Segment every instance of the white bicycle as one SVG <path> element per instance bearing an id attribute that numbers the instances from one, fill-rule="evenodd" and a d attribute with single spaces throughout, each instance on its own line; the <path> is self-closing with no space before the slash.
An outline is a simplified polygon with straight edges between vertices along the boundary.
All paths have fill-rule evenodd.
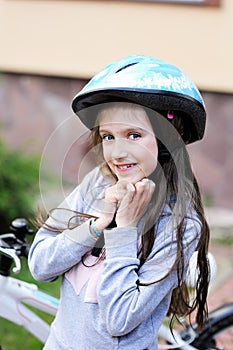
<path id="1" fill-rule="evenodd" d="M 48 324 L 26 306 L 26 305 L 31 306 L 48 314 L 55 315 L 59 304 L 59 300 L 45 293 L 40 291 L 36 285 L 29 283 L 10 277 L 11 268 L 13 261 L 15 265 L 11 271 L 16 274 L 20 272 L 21 268 L 21 264 L 20 257 L 27 257 L 30 245 L 26 240 L 26 234 L 33 234 L 33 231 L 29 228 L 26 219 L 15 219 L 11 225 L 11 231 L 12 232 L 0 235 L 0 317 L 4 318 L 28 330 L 29 332 L 43 343 L 45 343 L 49 333 L 50 325 Z"/>
<path id="2" fill-rule="evenodd" d="M 29 283 L 10 277 L 11 271 L 16 274 L 20 272 L 21 268 L 21 257 L 27 257 L 30 245 L 27 241 L 26 236 L 33 233 L 25 219 L 16 219 L 11 223 L 10 232 L 0 235 L 0 317 L 1 317 L 23 327 L 43 344 L 47 339 L 50 329 L 50 325 L 43 320 L 27 306 L 32 306 L 35 308 L 51 315 L 55 315 L 59 304 L 59 300 L 50 295 L 39 290 L 35 284 Z M 232 348 L 223 347 L 219 342 L 219 334 L 224 332 L 225 335 L 229 329 L 233 327 L 233 303 L 223 305 L 209 314 L 209 318 L 206 323 L 202 331 L 198 333 L 196 324 L 189 325 L 182 321 L 183 331 L 175 331 L 171 332 L 168 326 L 162 325 L 159 332 L 159 338 L 164 340 L 165 344 L 158 347 L 165 349 L 188 350 L 231 350 Z M 4 348 L 0 346 L 0 350 L 8 350 Z M 13 262 L 15 266 L 12 268 Z M 233 338 L 231 344 L 232 347 Z"/>

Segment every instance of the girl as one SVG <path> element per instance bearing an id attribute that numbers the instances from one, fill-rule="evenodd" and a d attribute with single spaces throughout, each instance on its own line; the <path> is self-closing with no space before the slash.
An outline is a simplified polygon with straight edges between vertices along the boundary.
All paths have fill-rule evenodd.
<path id="1" fill-rule="evenodd" d="M 208 262 L 206 256 L 208 250 L 209 232 L 203 211 L 198 185 L 192 171 L 185 145 L 203 138 L 206 116 L 203 102 L 197 88 L 178 68 L 148 56 L 130 56 L 108 66 L 95 76 L 73 100 L 73 109 L 91 130 L 91 140 L 97 154 L 97 166 L 87 174 L 82 182 L 50 216 L 37 233 L 30 251 L 29 266 L 34 277 L 42 281 L 50 281 L 62 274 L 60 306 L 44 349 L 63 350 L 115 349 L 156 350 L 158 329 L 166 315 L 189 315 L 195 308 L 197 322 L 200 328 L 207 316 L 206 300 L 209 277 Z M 199 275 L 194 299 L 190 300 L 185 281 L 189 261 L 194 251 L 198 252 Z"/>

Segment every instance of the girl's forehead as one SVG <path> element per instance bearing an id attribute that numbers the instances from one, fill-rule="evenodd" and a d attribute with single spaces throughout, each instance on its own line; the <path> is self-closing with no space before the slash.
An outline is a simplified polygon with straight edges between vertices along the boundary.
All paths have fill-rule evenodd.
<path id="1" fill-rule="evenodd" d="M 118 105 L 120 106 L 115 106 L 107 108 L 99 112 L 98 117 L 98 124 L 100 128 L 108 125 L 115 124 L 119 124 L 123 125 L 137 127 L 152 130 L 152 126 L 148 117 L 145 111 L 142 107 L 138 106 L 134 106 L 125 104 L 124 106 Z"/>

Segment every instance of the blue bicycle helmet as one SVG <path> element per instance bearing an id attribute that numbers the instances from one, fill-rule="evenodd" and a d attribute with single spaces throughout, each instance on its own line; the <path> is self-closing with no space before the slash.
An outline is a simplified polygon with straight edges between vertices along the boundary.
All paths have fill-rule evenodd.
<path id="1" fill-rule="evenodd" d="M 189 129 L 184 135 L 190 135 L 184 140 L 186 144 L 202 139 L 204 134 L 206 119 L 206 113 L 204 103 L 200 93 L 192 81 L 177 67 L 152 57 L 141 55 L 133 55 L 122 59 L 107 66 L 94 76 L 74 98 L 72 104 L 73 111 L 79 116 L 81 120 L 88 128 L 93 128 L 94 120 L 88 113 L 89 107 L 95 106 L 103 103 L 121 101 L 136 103 L 153 110 L 162 112 L 165 116 L 168 111 L 181 112 L 186 116 L 185 127 Z"/>

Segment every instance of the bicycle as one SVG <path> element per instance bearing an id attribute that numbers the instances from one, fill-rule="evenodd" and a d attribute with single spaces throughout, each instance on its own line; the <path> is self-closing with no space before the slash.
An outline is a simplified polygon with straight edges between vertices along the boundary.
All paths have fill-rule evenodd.
<path id="1" fill-rule="evenodd" d="M 20 257 L 25 257 L 27 258 L 30 246 L 26 238 L 27 235 L 32 235 L 33 231 L 28 227 L 28 221 L 24 219 L 15 219 L 10 226 L 10 233 L 0 234 L 0 317 L 8 320 L 23 327 L 30 333 L 44 344 L 49 334 L 50 325 L 43 320 L 26 306 L 28 305 L 55 316 L 59 304 L 59 300 L 50 295 L 39 290 L 35 284 L 22 281 L 11 277 L 11 271 L 17 274 L 21 269 Z M 204 326 L 202 331 L 198 333 L 196 324 L 188 325 L 183 320 L 183 331 L 172 330 L 172 333 L 167 325 L 163 324 L 159 331 L 159 337 L 165 341 L 166 345 L 159 345 L 160 348 L 181 350 L 231 350 L 221 347 L 218 343 L 218 337 L 220 333 L 225 332 L 233 326 L 233 303 L 225 304 L 209 313 L 209 317 Z M 194 269 L 193 266 L 190 269 L 191 273 Z M 0 345 L 0 350 L 4 349 Z M 12 268 L 13 262 L 15 266 Z"/>
<path id="2" fill-rule="evenodd" d="M 16 274 L 20 272 L 21 268 L 21 263 L 20 258 L 25 257 L 27 258 L 30 246 L 26 239 L 26 235 L 32 235 L 33 231 L 28 226 L 26 219 L 16 219 L 11 224 L 10 229 L 10 233 L 0 235 L 0 317 L 4 318 L 18 325 L 23 327 L 44 344 L 49 334 L 50 325 L 48 324 L 34 312 L 27 307 L 27 305 L 35 308 L 51 315 L 55 315 L 59 304 L 59 300 L 39 290 L 35 284 L 29 283 L 10 277 L 12 262 L 16 265 L 12 268 L 12 272 Z"/>

